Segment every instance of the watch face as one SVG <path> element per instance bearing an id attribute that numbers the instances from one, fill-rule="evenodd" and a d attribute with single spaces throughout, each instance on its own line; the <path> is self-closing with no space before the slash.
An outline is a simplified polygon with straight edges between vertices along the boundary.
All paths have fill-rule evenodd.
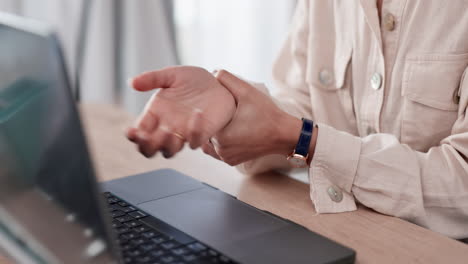
<path id="1" fill-rule="evenodd" d="M 298 168 L 302 168 L 307 167 L 307 163 L 305 158 L 301 156 L 300 157 L 296 156 L 293 156 L 288 159 L 291 165 L 292 166 Z"/>

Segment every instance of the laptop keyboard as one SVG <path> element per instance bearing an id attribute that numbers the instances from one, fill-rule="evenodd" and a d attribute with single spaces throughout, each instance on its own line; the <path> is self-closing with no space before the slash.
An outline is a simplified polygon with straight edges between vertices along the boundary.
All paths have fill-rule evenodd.
<path id="1" fill-rule="evenodd" d="M 112 218 L 112 226 L 116 233 L 118 239 L 117 243 L 120 247 L 123 260 L 123 263 L 142 263 L 155 264 L 204 263 L 237 263 L 219 252 L 198 241 L 179 230 L 156 218 L 148 215 L 144 212 L 113 195 L 112 193 L 107 192 L 103 194 L 107 202 L 110 214 Z"/>

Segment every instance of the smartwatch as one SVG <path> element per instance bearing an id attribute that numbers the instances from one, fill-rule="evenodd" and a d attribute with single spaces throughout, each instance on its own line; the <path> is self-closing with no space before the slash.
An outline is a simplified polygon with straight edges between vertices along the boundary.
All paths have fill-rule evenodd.
<path id="1" fill-rule="evenodd" d="M 311 120 L 305 118 L 301 118 L 303 123 L 300 136 L 297 144 L 294 150 L 287 158 L 287 159 L 291 165 L 296 168 L 303 168 L 308 167 L 307 161 L 309 156 L 309 148 L 312 137 L 314 126 L 314 122 Z"/>

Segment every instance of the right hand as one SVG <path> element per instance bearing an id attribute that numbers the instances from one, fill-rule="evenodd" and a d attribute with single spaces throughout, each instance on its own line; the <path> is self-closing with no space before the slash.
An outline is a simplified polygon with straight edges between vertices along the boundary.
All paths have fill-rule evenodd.
<path id="1" fill-rule="evenodd" d="M 138 91 L 148 91 L 161 88 L 159 92 L 155 93 L 150 99 L 135 125 L 127 130 L 127 138 L 137 144 L 140 152 L 147 157 L 151 157 L 160 150 L 167 159 L 181 150 L 185 142 L 189 142 L 191 148 L 197 148 L 229 123 L 236 109 L 236 105 L 232 94 L 216 80 L 212 74 L 202 68 L 187 66 L 177 66 L 144 73 L 136 77 L 131 81 L 131 85 Z"/>
<path id="2" fill-rule="evenodd" d="M 230 123 L 207 142 L 202 147 L 205 153 L 213 157 L 221 160 L 230 165 L 237 165 L 243 162 L 271 154 L 281 154 L 286 156 L 291 153 L 295 146 L 301 130 L 302 124 L 301 120 L 292 116 L 281 109 L 276 105 L 270 96 L 264 93 L 245 81 L 224 70 L 220 70 L 217 75 L 218 81 L 231 92 L 237 103 L 237 109 Z"/>

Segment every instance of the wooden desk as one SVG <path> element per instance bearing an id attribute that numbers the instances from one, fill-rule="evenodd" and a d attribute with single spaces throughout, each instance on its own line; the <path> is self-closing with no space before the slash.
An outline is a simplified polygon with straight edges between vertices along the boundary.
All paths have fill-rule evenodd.
<path id="1" fill-rule="evenodd" d="M 468 246 L 462 243 L 394 217 L 379 214 L 361 206 L 356 212 L 317 215 L 309 198 L 309 189 L 308 185 L 276 173 L 270 173 L 254 176 L 244 176 L 231 167 L 207 156 L 200 151 L 192 151 L 188 147 L 174 158 L 167 161 L 160 156 L 149 160 L 137 153 L 134 146 L 126 140 L 123 133 L 125 128 L 131 123 L 132 118 L 116 107 L 97 105 L 86 105 L 82 110 L 84 121 L 96 168 L 101 180 L 108 180 L 161 168 L 172 168 L 219 188 L 250 204 L 289 219 L 314 231 L 357 250 L 357 263 L 468 263 Z M 0 258 L 0 264 L 9 263 Z"/>

